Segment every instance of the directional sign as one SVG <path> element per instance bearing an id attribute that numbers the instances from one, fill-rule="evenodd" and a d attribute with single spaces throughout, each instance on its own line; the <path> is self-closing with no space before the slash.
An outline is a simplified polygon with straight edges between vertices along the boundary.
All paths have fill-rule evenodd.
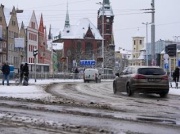
<path id="1" fill-rule="evenodd" d="M 165 69 L 168 69 L 169 68 L 169 64 L 167 63 L 165 63 L 164 66 Z"/>
<path id="2" fill-rule="evenodd" d="M 95 60 L 80 60 L 80 65 L 84 66 L 88 66 L 95 65 L 96 64 Z"/>

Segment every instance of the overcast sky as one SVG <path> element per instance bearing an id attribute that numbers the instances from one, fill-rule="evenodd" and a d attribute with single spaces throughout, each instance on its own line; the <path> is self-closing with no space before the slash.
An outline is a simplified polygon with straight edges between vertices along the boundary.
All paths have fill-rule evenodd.
<path id="1" fill-rule="evenodd" d="M 132 50 L 132 38 L 136 33 L 138 28 L 141 35 L 146 37 L 146 26 L 141 23 L 144 22 L 151 22 L 151 13 L 143 13 L 143 9 L 151 8 L 151 4 L 152 0 L 110 0 L 115 16 L 114 21 L 114 34 L 115 40 L 116 50 L 120 47 L 130 50 Z M 66 12 L 67 6 L 67 0 L 8 0 L 2 0 L 0 1 L 7 9 L 11 10 L 13 6 L 17 7 L 31 13 L 33 9 L 38 17 L 42 13 L 43 13 L 45 25 L 48 29 L 50 24 L 52 25 L 52 29 L 58 33 L 59 30 L 63 30 Z M 155 0 L 155 7 L 156 11 L 155 15 L 156 35 L 156 41 L 160 39 L 167 40 L 175 40 L 174 36 L 180 36 L 180 0 Z M 68 0 L 69 4 L 70 25 L 75 25 L 77 21 L 82 18 L 89 18 L 96 27 L 97 25 L 97 10 L 101 6 L 95 3 L 104 1 L 102 0 Z M 149 42 L 151 40 L 150 35 L 150 24 L 147 32 L 149 33 L 148 38 Z M 24 21 L 27 21 L 26 17 L 24 17 Z M 180 37 L 177 39 L 180 40 Z"/>

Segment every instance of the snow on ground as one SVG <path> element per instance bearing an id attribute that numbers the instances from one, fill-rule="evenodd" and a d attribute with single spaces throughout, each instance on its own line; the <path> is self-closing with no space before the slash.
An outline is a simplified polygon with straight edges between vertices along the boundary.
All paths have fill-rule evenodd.
<path id="1" fill-rule="evenodd" d="M 60 83 L 63 82 L 83 82 L 83 80 L 81 79 L 76 79 L 78 80 L 72 79 L 54 79 L 38 80 L 35 82 L 36 81 L 32 79 L 29 81 L 30 85 L 28 86 L 23 86 L 21 85 L 17 86 L 13 84 L 9 85 L 11 86 L 6 86 L 6 82 L 4 86 L 2 85 L 0 85 L 0 97 L 11 97 L 15 98 L 32 99 L 41 99 L 49 97 L 51 97 L 52 96 L 48 93 L 46 93 L 42 87 L 37 85 L 39 85 L 48 84 L 56 82 Z M 176 84 L 172 83 L 173 88 L 170 88 L 169 94 L 178 95 L 180 95 L 180 87 L 178 89 L 174 88 Z M 10 83 L 13 83 L 13 81 L 10 81 Z M 178 84 L 180 85 L 180 83 Z"/>

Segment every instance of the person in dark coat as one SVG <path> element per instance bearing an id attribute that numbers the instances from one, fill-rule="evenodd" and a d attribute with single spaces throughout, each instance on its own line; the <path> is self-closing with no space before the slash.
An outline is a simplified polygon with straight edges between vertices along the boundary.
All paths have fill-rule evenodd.
<path id="1" fill-rule="evenodd" d="M 27 63 L 25 63 L 25 65 L 23 67 L 23 74 L 24 76 L 23 85 L 27 86 L 28 85 L 29 75 L 29 68 Z"/>
<path id="2" fill-rule="evenodd" d="M 9 63 L 4 63 L 2 67 L 3 78 L 2 81 L 2 85 L 4 85 L 4 81 L 6 80 L 7 81 L 7 85 L 9 85 L 9 80 L 10 68 L 8 64 Z"/>
<path id="3" fill-rule="evenodd" d="M 78 68 L 76 68 L 74 74 L 75 72 L 75 79 L 78 79 L 78 75 L 79 71 Z"/>
<path id="4" fill-rule="evenodd" d="M 22 83 L 23 77 L 23 64 L 21 64 L 20 67 L 20 85 Z"/>
<path id="5" fill-rule="evenodd" d="M 179 67 L 176 67 L 173 73 L 173 79 L 176 84 L 176 88 L 178 88 L 179 76 Z"/>
<path id="6" fill-rule="evenodd" d="M 25 63 L 25 65 L 23 67 L 23 72 L 24 76 L 28 77 L 29 75 L 29 68 L 27 63 Z"/>

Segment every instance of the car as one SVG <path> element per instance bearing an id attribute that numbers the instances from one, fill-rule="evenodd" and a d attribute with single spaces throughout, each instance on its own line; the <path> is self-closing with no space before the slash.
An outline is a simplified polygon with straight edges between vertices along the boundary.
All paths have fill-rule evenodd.
<path id="1" fill-rule="evenodd" d="M 122 73 L 116 73 L 116 77 L 113 82 L 113 91 L 115 95 L 118 92 L 127 92 L 128 97 L 129 96 L 132 96 L 135 92 L 140 93 L 155 93 L 160 95 L 160 97 L 166 97 L 169 91 L 169 81 L 167 73 L 165 72 L 163 68 L 155 66 L 129 66 L 125 68 Z"/>
<path id="2" fill-rule="evenodd" d="M 84 81 L 84 83 L 92 81 L 95 81 L 97 84 L 99 82 L 100 84 L 101 80 L 101 75 L 98 70 L 99 69 L 91 68 L 86 68 L 84 71 L 83 77 Z"/>

